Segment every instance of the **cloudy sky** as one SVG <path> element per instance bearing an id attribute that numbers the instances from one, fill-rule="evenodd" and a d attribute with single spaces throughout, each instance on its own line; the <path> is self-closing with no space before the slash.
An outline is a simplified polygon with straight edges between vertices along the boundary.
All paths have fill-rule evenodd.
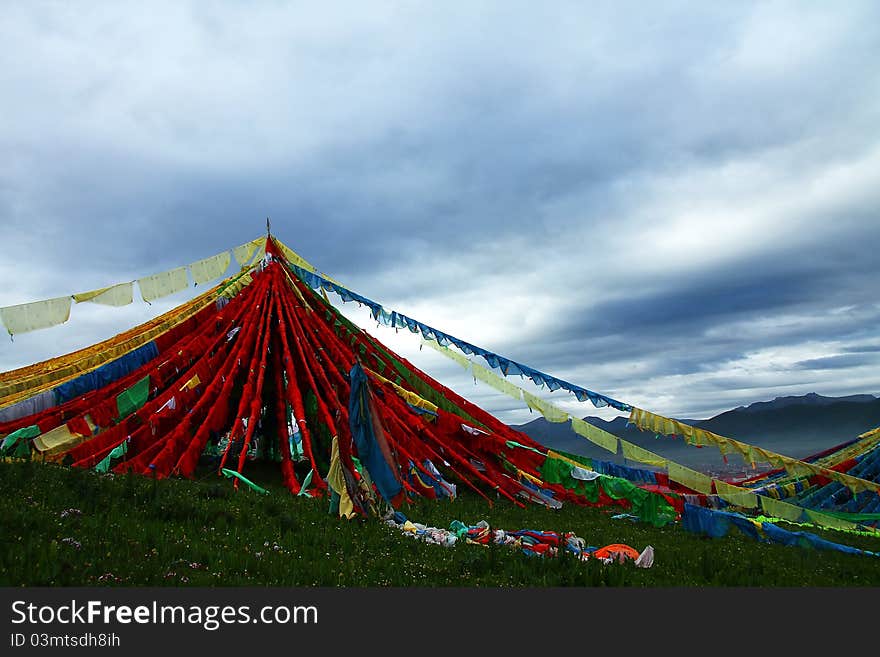
<path id="1" fill-rule="evenodd" d="M 783 394 L 880 394 L 880 7 L 876 2 L 599 3 L 495 2 L 453 3 L 148 3 L 7 3 L 0 26 L 0 246 L 0 307 L 79 292 L 188 264 L 264 234 L 267 215 L 277 236 L 324 272 L 361 294 L 454 335 L 579 385 L 658 412 L 692 419 Z M 193 288 L 149 305 L 139 300 L 122 309 L 80 304 L 60 327 L 0 339 L 0 371 L 16 368 L 105 339 L 197 294 Z M 419 345 L 418 337 L 375 326 L 361 310 L 346 307 L 345 312 L 424 369 L 510 423 L 530 420 L 529 409 L 473 383 L 457 366 Z M 549 397 L 577 416 L 602 414 L 557 392 Z"/>

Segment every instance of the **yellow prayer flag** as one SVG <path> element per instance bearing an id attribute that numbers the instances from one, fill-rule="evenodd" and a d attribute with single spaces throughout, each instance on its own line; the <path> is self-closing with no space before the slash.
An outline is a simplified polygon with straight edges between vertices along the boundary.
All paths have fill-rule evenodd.
<path id="1" fill-rule="evenodd" d="M 726 456 L 732 452 L 732 449 L 729 443 L 729 440 L 725 438 L 719 436 L 720 439 L 717 444 L 719 451 L 722 455 Z"/>
<path id="2" fill-rule="evenodd" d="M 517 472 L 518 474 L 532 483 L 540 487 L 544 487 L 544 482 L 538 478 L 524 471 L 517 468 Z"/>
<path id="3" fill-rule="evenodd" d="M 188 287 L 188 280 L 186 272 L 186 267 L 179 267 L 168 271 L 138 279 L 137 281 L 143 300 L 147 302 L 173 294 Z"/>
<path id="4" fill-rule="evenodd" d="M 851 490 L 853 494 L 857 494 L 861 492 L 870 490 L 876 492 L 880 491 L 880 486 L 874 482 L 865 480 L 845 473 L 839 473 L 832 471 L 825 470 L 822 474 L 829 472 L 833 472 L 834 475 L 836 475 L 835 479 Z"/>
<path id="5" fill-rule="evenodd" d="M 278 240 L 275 240 L 287 260 L 292 264 L 303 269 L 305 269 L 314 273 L 316 270 L 311 264 L 283 243 Z"/>
<path id="6" fill-rule="evenodd" d="M 523 398 L 530 407 L 538 412 L 550 422 L 559 423 L 569 420 L 569 414 L 552 404 L 526 391 L 523 391 Z"/>
<path id="7" fill-rule="evenodd" d="M 229 251 L 225 251 L 216 255 L 191 263 L 189 267 L 193 279 L 196 284 L 203 284 L 207 282 L 218 278 L 224 274 L 228 268 L 231 261 L 231 255 Z"/>
<path id="8" fill-rule="evenodd" d="M 127 282 L 91 291 L 72 295 L 74 300 L 78 303 L 88 302 L 117 307 L 128 305 L 133 302 L 133 282 Z"/>
<path id="9" fill-rule="evenodd" d="M 692 490 L 705 494 L 712 494 L 712 478 L 704 474 L 686 467 L 670 461 L 667 466 L 668 475 L 671 480 L 684 485 Z"/>
<path id="10" fill-rule="evenodd" d="M 265 252 L 266 237 L 261 237 L 233 248 L 233 255 L 239 265 L 244 266 L 251 262 L 254 257 L 256 251 L 258 255 L 260 251 Z"/>
<path id="11" fill-rule="evenodd" d="M 619 438 L 616 436 L 593 425 L 579 418 L 571 417 L 571 425 L 573 430 L 579 435 L 587 439 L 612 453 L 617 454 Z"/>
<path id="12" fill-rule="evenodd" d="M 284 256 L 290 263 L 299 267 L 317 274 L 333 284 L 343 287 L 340 283 L 325 273 L 321 272 L 305 259 L 275 237 L 275 241 L 279 246 Z"/>
<path id="13" fill-rule="evenodd" d="M 505 379 L 500 377 L 479 364 L 473 363 L 471 366 L 473 374 L 475 378 L 486 383 L 497 390 L 517 400 L 522 400 L 523 391 Z"/>
<path id="14" fill-rule="evenodd" d="M 187 390 L 191 390 L 201 384 L 198 374 L 195 374 L 185 383 L 180 387 L 179 391 Z"/>
<path id="15" fill-rule="evenodd" d="M 552 450 L 548 449 L 547 454 L 547 458 L 550 458 L 563 461 L 573 466 L 582 468 L 586 469 L 590 469 L 586 464 L 581 463 Z"/>
<path id="16" fill-rule="evenodd" d="M 803 509 L 807 519 L 814 524 L 832 529 L 847 531 L 858 530 L 860 526 L 855 523 L 823 513 L 820 511 L 809 509 Z"/>
<path id="17" fill-rule="evenodd" d="M 758 507 L 758 496 L 747 489 L 739 487 L 717 479 L 715 479 L 714 483 L 717 494 L 724 500 L 733 505 L 749 509 L 753 509 Z"/>
<path id="18" fill-rule="evenodd" d="M 331 461 L 328 473 L 326 479 L 328 486 L 339 495 L 339 516 L 348 519 L 355 515 L 353 502 L 350 497 L 347 488 L 342 467 L 338 444 L 338 440 L 337 436 L 333 436 L 331 445 Z"/>
<path id="19" fill-rule="evenodd" d="M 253 279 L 250 273 L 246 273 L 229 285 L 225 287 L 220 294 L 225 297 L 230 298 L 234 297 L 239 291 L 251 283 Z"/>
<path id="20" fill-rule="evenodd" d="M 732 439 L 727 439 L 727 445 L 740 455 L 745 462 L 749 462 L 749 450 L 750 446 L 746 444 L 736 440 Z"/>
<path id="21" fill-rule="evenodd" d="M 35 448 L 41 452 L 45 457 L 58 456 L 72 449 L 84 441 L 85 437 L 80 434 L 72 432 L 69 430 L 66 424 L 62 424 L 57 427 L 35 438 L 33 443 Z"/>
<path id="22" fill-rule="evenodd" d="M 726 443 L 723 437 L 719 436 L 700 428 L 692 428 L 693 430 L 692 440 L 694 445 L 702 446 L 715 445 L 720 447 L 721 444 Z"/>
<path id="23" fill-rule="evenodd" d="M 71 304 L 71 296 L 66 296 L 46 300 L 16 305 L 0 308 L 0 318 L 10 335 L 23 333 L 62 324 L 69 319 Z"/>
<path id="24" fill-rule="evenodd" d="M 788 474 L 794 477 L 799 478 L 811 476 L 817 474 L 821 471 L 820 467 L 791 458 L 782 458 L 782 464 Z"/>
<path id="25" fill-rule="evenodd" d="M 435 404 L 422 398 L 414 392 L 410 391 L 382 376 L 376 372 L 364 366 L 364 370 L 371 376 L 381 382 L 392 386 L 397 394 L 406 401 L 413 406 L 436 413 L 439 409 Z"/>
<path id="26" fill-rule="evenodd" d="M 759 497 L 762 509 L 770 516 L 793 522 L 799 522 L 802 520 L 804 509 L 801 507 L 763 495 Z"/>
<path id="27" fill-rule="evenodd" d="M 650 451 L 623 439 L 619 439 L 624 458 L 641 463 L 659 467 L 666 467 L 668 460 Z"/>

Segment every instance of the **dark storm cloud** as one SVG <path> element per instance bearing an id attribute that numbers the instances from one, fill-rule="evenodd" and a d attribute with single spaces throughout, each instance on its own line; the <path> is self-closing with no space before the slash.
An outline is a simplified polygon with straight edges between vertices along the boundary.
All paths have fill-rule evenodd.
<path id="1" fill-rule="evenodd" d="M 867 356 L 859 354 L 844 354 L 800 361 L 794 364 L 795 368 L 810 370 L 841 369 L 845 369 L 867 365 L 874 364 L 878 361 L 876 356 Z"/>
<path id="2" fill-rule="evenodd" d="M 853 345 L 841 350 L 848 353 L 867 353 L 880 352 L 880 345 Z"/>
<path id="3" fill-rule="evenodd" d="M 669 353 L 671 369 L 679 372 L 694 371 L 707 365 L 705 350 L 716 349 L 716 358 L 729 358 L 740 355 L 739 350 L 833 336 L 853 336 L 871 327 L 880 314 L 880 310 L 868 303 L 875 298 L 872 281 L 880 277 L 880 267 L 870 254 L 862 252 L 860 261 L 852 263 L 858 274 L 837 268 L 831 261 L 785 259 L 772 263 L 745 260 L 732 267 L 701 271 L 698 275 L 667 280 L 650 292 L 633 289 L 629 295 L 560 313 L 541 341 L 530 341 L 527 351 L 544 360 L 560 366 L 577 345 L 597 360 L 625 359 L 647 354 L 661 355 L 670 348 L 684 347 L 690 357 Z M 790 321 L 777 330 L 763 330 L 759 336 L 749 335 L 745 340 L 725 331 L 713 335 L 712 329 L 791 314 L 804 314 L 805 321 Z M 852 305 L 848 312 L 832 312 L 838 307 Z M 824 244 L 828 251 L 834 250 L 835 244 Z"/>
<path id="4" fill-rule="evenodd" d="M 820 5 L 747 3 L 726 6 L 684 2 L 649 8 L 642 3 L 562 3 L 543 11 L 532 4 L 478 3 L 457 10 L 433 5 L 310 8 L 258 3 L 251 6 L 171 3 L 143 11 L 112 6 L 82 12 L 27 4 L 12 9 L 0 32 L 0 83 L 11 100 L 0 133 L 0 238 L 10 254 L 40 254 L 24 263 L 17 256 L 0 263 L 0 273 L 21 272 L 0 306 L 138 278 L 214 254 L 261 235 L 268 215 L 275 234 L 322 270 L 363 294 L 468 340 L 584 385 L 598 383 L 636 396 L 655 388 L 696 409 L 708 409 L 722 379 L 749 399 L 805 380 L 803 362 L 827 363 L 811 383 L 825 391 L 880 387 L 880 377 L 851 379 L 844 355 L 876 350 L 880 166 L 880 83 L 873 73 L 880 58 L 880 14 L 874 3 L 850 3 L 834 9 Z M 33 335 L 0 349 L 0 365 L 53 355 L 54 342 Z"/>

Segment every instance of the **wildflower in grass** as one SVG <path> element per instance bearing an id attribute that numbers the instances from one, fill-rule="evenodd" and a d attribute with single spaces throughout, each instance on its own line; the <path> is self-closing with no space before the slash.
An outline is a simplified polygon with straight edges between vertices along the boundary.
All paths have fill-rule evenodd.
<path id="1" fill-rule="evenodd" d="M 68 508 L 70 509 L 63 510 L 60 514 L 60 518 L 75 517 L 82 515 L 82 511 L 78 509 L 74 508 Z"/>
<path id="2" fill-rule="evenodd" d="M 80 542 L 71 537 L 66 537 L 59 541 L 63 544 L 69 545 L 77 550 L 81 549 L 82 545 Z"/>

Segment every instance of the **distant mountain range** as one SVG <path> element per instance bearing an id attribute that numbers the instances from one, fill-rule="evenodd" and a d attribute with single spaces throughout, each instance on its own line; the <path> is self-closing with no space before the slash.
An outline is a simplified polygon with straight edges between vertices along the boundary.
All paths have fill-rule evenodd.
<path id="1" fill-rule="evenodd" d="M 880 398 L 870 394 L 830 397 L 809 393 L 802 396 L 787 396 L 739 407 L 704 420 L 676 418 L 683 422 L 735 439 L 796 458 L 803 458 L 855 438 L 860 434 L 880 425 Z M 680 438 L 660 437 L 627 425 L 627 418 L 622 416 L 609 421 L 588 415 L 584 420 L 611 433 L 684 465 L 711 472 L 725 472 L 749 470 L 739 457 L 731 455 L 725 464 L 717 448 L 711 446 L 700 448 L 688 445 Z M 624 462 L 621 455 L 613 455 L 573 432 L 569 423 L 551 423 L 541 417 L 528 423 L 512 426 L 549 448 L 619 463 Z"/>

